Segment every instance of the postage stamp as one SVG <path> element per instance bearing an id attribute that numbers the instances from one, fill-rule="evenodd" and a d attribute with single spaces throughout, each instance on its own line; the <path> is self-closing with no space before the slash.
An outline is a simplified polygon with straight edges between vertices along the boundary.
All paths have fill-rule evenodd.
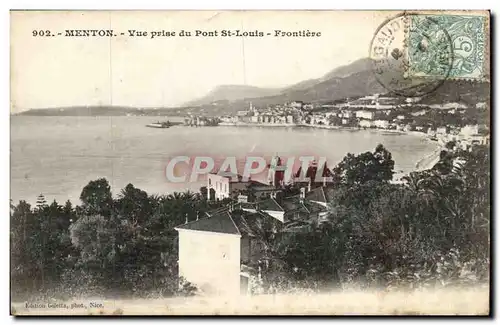
<path id="1" fill-rule="evenodd" d="M 403 97 L 419 97 L 433 92 L 448 78 L 453 62 L 453 44 L 447 31 L 434 19 L 414 13 L 405 12 L 389 19 L 380 25 L 374 34 L 370 47 L 370 56 L 374 73 L 378 82 L 390 92 Z M 411 32 L 407 31 L 411 21 L 417 21 L 416 26 Z M 409 46 L 408 35 L 411 34 L 411 43 Z"/>
<path id="2" fill-rule="evenodd" d="M 446 15 L 440 15 L 408 15 L 408 22 L 409 26 L 407 35 L 408 57 L 409 61 L 408 70 L 410 76 L 462 78 L 485 78 L 485 56 L 486 47 L 485 28 L 486 20 L 484 16 Z M 452 43 L 452 64 L 450 70 L 448 65 L 449 59 L 448 42 Z"/>

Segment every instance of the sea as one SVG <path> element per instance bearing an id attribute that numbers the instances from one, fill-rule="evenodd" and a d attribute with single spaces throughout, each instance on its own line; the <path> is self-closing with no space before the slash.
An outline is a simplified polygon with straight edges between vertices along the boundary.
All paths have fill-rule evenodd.
<path id="1" fill-rule="evenodd" d="M 200 127 L 176 126 L 165 129 L 147 128 L 146 124 L 157 121 L 156 117 L 147 116 L 97 117 L 52 117 L 12 116 L 11 121 L 10 172 L 11 186 L 10 198 L 16 203 L 21 199 L 34 204 L 38 195 L 43 194 L 48 202 L 55 200 L 62 204 L 68 199 L 74 203 L 79 203 L 79 197 L 83 188 L 89 181 L 104 177 L 109 181 L 113 194 L 116 195 L 129 183 L 151 194 L 166 194 L 188 190 L 196 191 L 207 182 L 202 176 L 195 182 L 173 183 L 167 179 L 165 170 L 168 163 L 174 156 L 195 156 L 213 157 L 219 163 L 227 157 L 237 157 L 239 169 L 245 157 L 252 156 L 270 157 L 276 155 L 283 157 L 313 156 L 327 158 L 328 167 L 334 167 L 348 153 L 358 154 L 367 151 L 373 151 L 378 144 L 382 144 L 392 153 L 396 172 L 403 173 L 413 170 L 417 161 L 433 153 L 437 145 L 424 137 L 411 134 L 394 133 L 377 130 L 318 129 L 307 127 L 242 127 L 234 126 Z M 188 165 L 180 172 L 189 174 Z M 181 120 L 169 117 L 170 121 Z"/>

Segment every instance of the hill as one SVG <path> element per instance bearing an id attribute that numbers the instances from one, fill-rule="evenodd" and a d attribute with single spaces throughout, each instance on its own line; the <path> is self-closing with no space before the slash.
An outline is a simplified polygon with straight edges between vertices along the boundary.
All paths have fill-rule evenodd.
<path id="1" fill-rule="evenodd" d="M 244 99 L 249 98 L 253 98 L 269 96 L 277 94 L 282 90 L 278 88 L 263 88 L 251 86 L 241 85 L 222 85 L 217 87 L 201 98 L 191 101 L 183 105 L 188 107 L 191 106 L 200 106 L 210 104 L 217 102 L 232 101 Z"/>
<path id="2" fill-rule="evenodd" d="M 141 108 L 121 106 L 75 106 L 71 107 L 33 109 L 21 112 L 14 115 L 25 116 L 115 116 L 138 115 L 165 116 L 166 115 L 177 115 L 171 113 L 174 111 L 170 108 Z"/>
<path id="3" fill-rule="evenodd" d="M 239 110 L 248 108 L 249 102 L 258 108 L 297 100 L 314 103 L 321 103 L 332 102 L 349 98 L 356 98 L 374 94 L 388 94 L 388 90 L 377 81 L 371 67 L 370 59 L 365 58 L 337 68 L 327 73 L 321 78 L 306 80 L 284 88 L 279 93 L 275 95 L 221 102 L 186 108 L 186 112 L 195 114 L 214 115 L 233 114 Z M 458 102 L 471 105 L 476 103 L 489 101 L 490 84 L 486 82 L 474 82 L 458 80 L 446 80 L 439 88 L 422 99 L 423 104 L 442 104 L 452 102 Z"/>
<path id="4" fill-rule="evenodd" d="M 60 115 L 83 116 L 93 115 L 102 116 L 125 115 L 181 116 L 191 114 L 215 116 L 234 114 L 239 110 L 248 109 L 250 101 L 255 107 L 263 107 L 297 100 L 314 103 L 323 103 L 375 94 L 387 94 L 388 92 L 375 78 L 371 65 L 370 59 L 366 58 L 355 61 L 350 64 L 333 69 L 320 78 L 306 80 L 281 89 L 236 85 L 227 85 L 219 86 L 203 97 L 187 103 L 184 107 L 168 108 L 101 107 L 75 107 L 51 109 L 40 109 L 23 112 L 19 115 L 35 115 L 39 116 Z M 439 104 L 453 102 L 458 102 L 472 105 L 476 103 L 489 101 L 490 93 L 490 84 L 486 82 L 475 82 L 456 80 L 446 80 L 438 89 L 421 100 L 423 104 Z"/>

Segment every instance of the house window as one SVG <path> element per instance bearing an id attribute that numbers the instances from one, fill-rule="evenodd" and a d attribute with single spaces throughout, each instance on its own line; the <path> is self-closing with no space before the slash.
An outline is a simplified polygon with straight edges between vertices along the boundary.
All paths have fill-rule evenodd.
<path id="1" fill-rule="evenodd" d="M 219 247 L 219 251 L 221 252 L 221 256 L 224 260 L 228 260 L 230 257 L 229 250 L 230 250 L 228 245 L 226 244 L 220 244 Z"/>
<path id="2" fill-rule="evenodd" d="M 210 187 L 211 185 L 211 179 L 209 177 L 208 181 Z"/>

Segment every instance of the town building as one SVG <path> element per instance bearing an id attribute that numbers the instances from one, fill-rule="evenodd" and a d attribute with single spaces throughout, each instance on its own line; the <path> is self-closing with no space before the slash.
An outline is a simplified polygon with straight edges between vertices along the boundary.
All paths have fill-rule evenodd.
<path id="1" fill-rule="evenodd" d="M 289 106 L 293 108 L 300 109 L 303 107 L 304 103 L 301 101 L 295 101 L 291 102 Z"/>
<path id="2" fill-rule="evenodd" d="M 467 125 L 463 127 L 462 127 L 460 131 L 460 133 L 461 135 L 466 137 L 479 134 L 479 125 Z"/>
<path id="3" fill-rule="evenodd" d="M 330 189 L 320 187 L 308 192 L 304 187 L 299 195 L 283 198 L 275 196 L 267 199 L 251 203 L 238 202 L 229 204 L 225 207 L 208 213 L 202 218 L 175 227 L 179 235 L 179 257 L 178 261 L 179 275 L 197 287 L 200 292 L 205 295 L 227 296 L 244 295 L 252 293 L 252 284 L 260 280 L 260 265 L 266 261 L 262 259 L 264 250 L 257 233 L 253 231 L 256 224 L 265 224 L 275 231 L 289 224 L 286 231 L 291 232 L 299 231 L 313 223 L 320 222 L 327 217 L 328 211 L 326 207 L 329 202 L 327 198 L 331 196 Z"/>
<path id="4" fill-rule="evenodd" d="M 371 120 L 373 120 L 375 116 L 375 112 L 371 111 L 361 110 L 359 110 L 355 112 L 356 116 L 356 118 Z"/>
<path id="5" fill-rule="evenodd" d="M 210 200 L 214 199 L 217 200 L 222 200 L 228 198 L 232 198 L 245 191 L 250 187 L 255 191 L 257 196 L 261 196 L 272 192 L 277 189 L 273 186 L 253 179 L 244 180 L 242 175 L 229 173 L 225 175 L 220 175 L 217 173 L 209 173 L 207 176 L 207 199 Z"/>
<path id="6" fill-rule="evenodd" d="M 346 119 L 349 119 L 354 117 L 354 113 L 353 112 L 348 110 L 343 110 L 345 111 L 342 111 L 340 116 L 338 116 Z"/>
<path id="7" fill-rule="evenodd" d="M 387 129 L 389 128 L 389 121 L 385 120 L 375 120 L 373 123 L 374 126 L 378 128 Z"/>
<path id="8" fill-rule="evenodd" d="M 443 127 L 437 127 L 436 130 L 436 135 L 443 135 L 448 134 L 448 128 L 445 126 L 441 126 Z"/>
<path id="9" fill-rule="evenodd" d="M 373 124 L 373 122 L 369 120 L 365 120 L 363 119 L 361 120 L 360 120 L 358 124 L 359 124 L 360 127 L 367 128 L 371 128 Z"/>

